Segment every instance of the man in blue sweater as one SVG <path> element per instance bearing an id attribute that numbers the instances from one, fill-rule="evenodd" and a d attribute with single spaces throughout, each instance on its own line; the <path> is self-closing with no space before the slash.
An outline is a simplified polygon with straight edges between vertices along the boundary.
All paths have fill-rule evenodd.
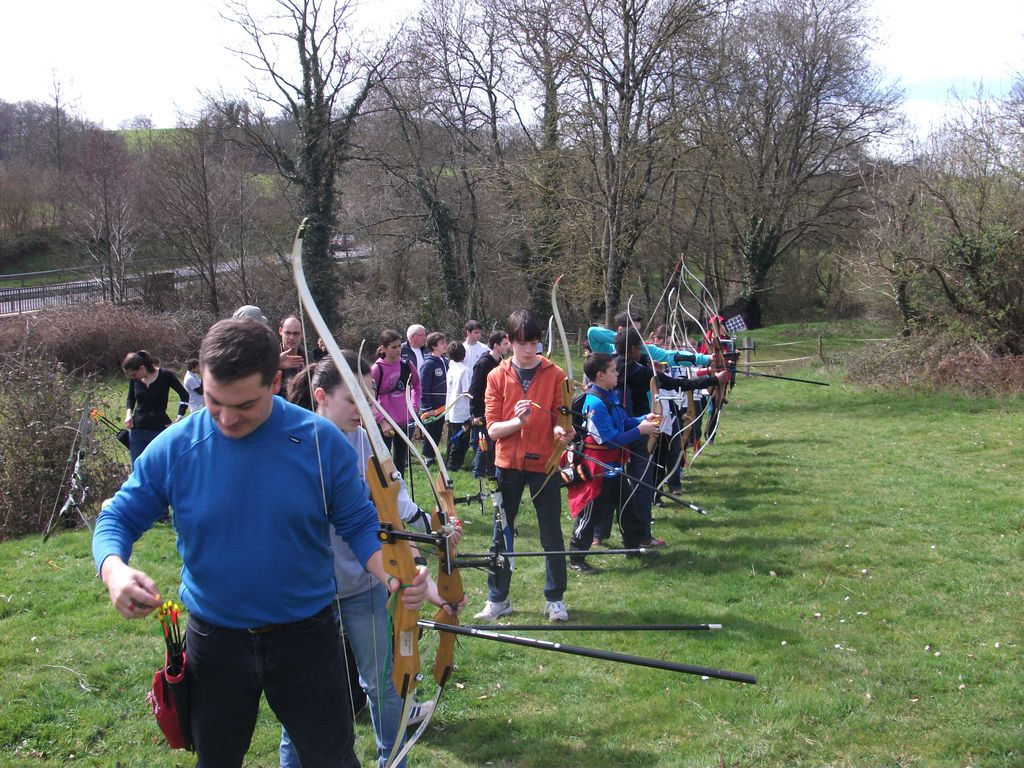
<path id="1" fill-rule="evenodd" d="M 171 506 L 182 561 L 180 598 L 190 613 L 186 639 L 191 690 L 191 728 L 200 767 L 241 766 L 255 727 L 261 691 L 291 736 L 304 767 L 359 766 L 353 750 L 352 717 L 333 600 L 336 593 L 329 526 L 342 536 L 365 569 L 394 591 L 399 583 L 385 573 L 377 537 L 380 523 L 356 464 L 355 453 L 335 425 L 274 395 L 280 383 L 279 343 L 265 323 L 231 319 L 216 323 L 203 340 L 200 355 L 206 409 L 162 432 L 136 464 L 133 473 L 99 515 L 93 539 L 94 560 L 114 606 L 125 618 L 145 617 L 161 603 L 157 586 L 148 575 L 128 565 L 133 543 Z"/>

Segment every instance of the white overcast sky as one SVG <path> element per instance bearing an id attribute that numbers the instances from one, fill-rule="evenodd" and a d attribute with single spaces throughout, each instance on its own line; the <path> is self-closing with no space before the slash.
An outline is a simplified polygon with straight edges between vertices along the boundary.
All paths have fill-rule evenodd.
<path id="1" fill-rule="evenodd" d="M 149 116 L 159 128 L 173 126 L 180 111 L 194 111 L 201 103 L 200 92 L 242 93 L 248 70 L 225 46 L 240 44 L 237 30 L 218 16 L 222 4 L 216 0 L 177 0 L 170 2 L 135 0 L 0 0 L 0 99 L 10 102 L 26 100 L 49 101 L 56 76 L 66 99 L 85 116 L 110 128 L 137 115 Z M 968 96 L 980 81 L 990 93 L 1005 94 L 1016 73 L 1024 73 L 1024 1 L 1001 0 L 871 0 L 875 15 L 879 18 L 877 64 L 905 89 L 907 113 L 920 129 L 941 118 L 952 88 Z M 388 30 L 417 4 L 414 0 L 361 0 L 358 17 L 360 24 Z M 271 0 L 253 0 L 253 7 L 267 7 Z"/>

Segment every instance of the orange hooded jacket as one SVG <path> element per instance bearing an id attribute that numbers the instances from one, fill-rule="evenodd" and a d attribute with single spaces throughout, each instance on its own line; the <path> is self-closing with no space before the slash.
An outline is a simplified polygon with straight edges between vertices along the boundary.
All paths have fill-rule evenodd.
<path id="1" fill-rule="evenodd" d="M 511 364 L 511 359 L 504 360 L 488 374 L 485 396 L 485 419 L 488 424 L 511 420 L 514 416 L 514 404 L 520 400 L 529 399 L 541 407 L 533 409 L 526 426 L 518 432 L 496 441 L 495 465 L 501 468 L 546 473 L 546 464 L 554 448 L 555 409 L 562 406 L 562 383 L 568 378 L 562 368 L 542 357 L 539 367 L 532 379 L 528 390 L 524 395 L 521 382 Z"/>

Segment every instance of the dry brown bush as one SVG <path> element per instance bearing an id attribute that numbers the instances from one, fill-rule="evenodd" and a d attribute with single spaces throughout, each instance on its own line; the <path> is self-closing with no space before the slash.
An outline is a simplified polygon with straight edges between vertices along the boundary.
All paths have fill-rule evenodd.
<path id="1" fill-rule="evenodd" d="M 84 485 L 89 486 L 84 512 L 91 517 L 97 515 L 100 501 L 113 493 L 126 476 L 126 455 L 120 445 L 114 445 L 107 430 L 99 424 L 86 431 L 92 436 L 78 443 L 78 429 L 82 411 L 94 401 L 91 383 L 67 374 L 63 366 L 33 350 L 23 347 L 0 358 L 0 390 L 3 394 L 3 406 L 0 410 L 0 540 L 32 533 L 42 533 L 51 516 L 67 496 L 75 449 L 80 444 L 85 453 L 80 467 Z M 80 525 L 79 514 L 71 512 L 62 519 L 62 526 Z"/>
<path id="2" fill-rule="evenodd" d="M 871 387 L 912 387 L 932 391 L 953 391 L 985 396 L 1007 396 L 1024 392 L 1024 356 L 995 356 L 975 342 L 965 341 L 948 333 L 932 336 L 915 336 L 896 340 L 861 350 L 848 358 L 846 366 L 849 380 Z"/>
<path id="3" fill-rule="evenodd" d="M 180 368 L 186 359 L 197 354 L 202 337 L 217 318 L 210 313 L 196 310 L 184 310 L 156 313 L 133 307 L 120 307 L 107 304 L 93 304 L 9 318 L 0 326 L 0 354 L 11 354 L 24 347 L 34 350 L 40 357 L 53 360 L 63 365 L 65 370 L 76 373 L 110 375 L 120 372 L 121 363 L 127 353 L 140 349 L 146 349 L 160 359 L 164 367 Z"/>

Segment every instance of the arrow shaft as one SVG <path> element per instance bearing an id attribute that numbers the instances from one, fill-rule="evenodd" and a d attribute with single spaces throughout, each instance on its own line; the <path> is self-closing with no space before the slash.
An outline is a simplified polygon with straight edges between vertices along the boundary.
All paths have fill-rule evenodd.
<path id="1" fill-rule="evenodd" d="M 518 646 L 530 647 L 578 656 L 593 658 L 638 666 L 737 682 L 756 684 L 756 676 L 725 670 L 668 661 L 542 640 L 446 624 L 421 619 L 419 625 L 424 628 L 471 637 L 475 637 Z"/>
<path id="2" fill-rule="evenodd" d="M 758 372 L 739 370 L 738 372 L 745 375 L 775 379 L 822 386 L 830 386 L 830 384 L 826 382 L 817 381 L 785 376 L 769 374 Z"/>
<path id="3" fill-rule="evenodd" d="M 501 554 L 510 558 L 529 557 L 563 556 L 574 555 L 586 556 L 630 554 L 643 554 L 650 551 L 650 548 L 633 548 L 592 550 L 573 550 L 539 551 L 528 552 L 510 551 Z M 489 558 L 494 557 L 494 553 L 472 553 L 460 556 L 466 558 Z"/>
<path id="4" fill-rule="evenodd" d="M 629 482 L 642 487 L 650 489 L 661 495 L 662 497 L 667 498 L 702 515 L 706 515 L 708 513 L 697 505 L 692 503 L 664 490 L 660 490 L 655 486 L 633 477 L 628 477 Z M 585 460 L 593 463 L 607 470 L 619 471 L 623 471 L 622 468 L 612 466 L 594 458 L 584 453 Z"/>
<path id="5" fill-rule="evenodd" d="M 593 631 L 712 631 L 722 629 L 722 624 L 660 624 L 588 625 L 573 625 L 555 626 L 549 624 L 471 625 L 460 625 L 466 628 L 488 631 Z"/>

